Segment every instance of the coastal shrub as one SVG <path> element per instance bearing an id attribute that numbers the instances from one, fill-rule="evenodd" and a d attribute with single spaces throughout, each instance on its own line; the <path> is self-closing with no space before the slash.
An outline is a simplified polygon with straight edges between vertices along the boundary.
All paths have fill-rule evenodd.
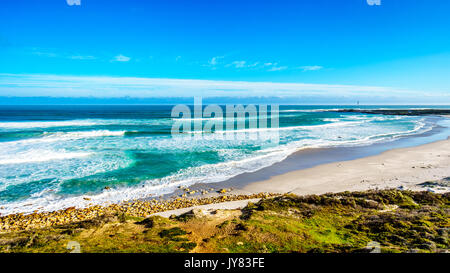
<path id="1" fill-rule="evenodd" d="M 102 215 L 93 219 L 82 221 L 78 223 L 77 223 L 72 227 L 77 228 L 89 229 L 92 228 L 99 227 L 105 224 L 106 223 L 112 222 L 116 222 L 118 219 L 118 217 L 114 215 L 108 215 L 104 214 L 106 215 Z"/>
<path id="2" fill-rule="evenodd" d="M 139 225 L 144 225 L 145 228 L 153 228 L 155 224 L 154 221 L 155 220 L 151 218 L 147 218 L 141 221 L 135 223 Z"/>
<path id="3" fill-rule="evenodd" d="M 178 227 L 173 227 L 175 228 L 165 229 L 158 233 L 160 237 L 165 238 L 163 237 L 171 238 L 173 239 L 174 237 L 182 235 L 186 235 L 188 233 L 182 229 Z"/>
<path id="4" fill-rule="evenodd" d="M 195 218 L 195 214 L 192 212 L 194 211 L 190 211 L 190 212 L 185 213 L 178 216 L 175 216 L 174 219 L 181 222 L 186 222 L 194 218 Z"/>
<path id="5" fill-rule="evenodd" d="M 158 216 L 153 216 L 146 218 L 131 218 L 125 215 L 125 221 L 120 221 L 120 215 L 103 215 L 87 221 L 24 231 L 13 231 L 0 234 L 0 252 L 68 252 L 66 246 L 68 241 L 76 241 L 81 244 L 83 252 L 253 252 L 261 253 L 274 252 L 342 252 L 365 252 L 367 243 L 371 241 L 380 242 L 383 252 L 441 252 L 450 248 L 448 237 L 450 222 L 449 195 L 429 192 L 416 192 L 393 190 L 373 190 L 364 192 L 348 193 L 332 193 L 318 196 L 314 195 L 300 197 L 293 195 L 287 195 L 264 199 L 241 210 L 236 210 L 203 218 L 168 219 Z"/>
<path id="6" fill-rule="evenodd" d="M 231 221 L 227 220 L 216 226 L 218 229 L 221 229 L 229 225 L 231 223 L 229 222 Z"/>
<path id="7" fill-rule="evenodd" d="M 188 251 L 194 249 L 197 245 L 196 243 L 192 242 L 185 242 L 187 243 L 182 243 L 181 246 L 181 248 L 186 250 L 186 252 L 190 252 Z"/>

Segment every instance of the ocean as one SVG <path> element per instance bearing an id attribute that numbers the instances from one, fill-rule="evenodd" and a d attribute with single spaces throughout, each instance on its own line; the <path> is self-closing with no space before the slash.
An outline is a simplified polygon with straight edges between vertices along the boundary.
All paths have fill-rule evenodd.
<path id="1" fill-rule="evenodd" d="M 246 172 L 252 172 L 271 165 L 284 159 L 292 153 L 304 148 L 368 145 L 374 143 L 391 141 L 405 136 L 424 133 L 432 129 L 435 124 L 427 121 L 427 117 L 405 116 L 389 116 L 328 111 L 338 108 L 350 108 L 343 106 L 280 106 L 278 115 L 279 125 L 279 141 L 275 146 L 260 139 L 226 139 L 213 137 L 193 138 L 194 131 L 172 136 L 171 130 L 175 120 L 171 115 L 172 106 L 166 105 L 74 105 L 30 106 L 0 106 L 0 211 L 2 215 L 11 213 L 55 210 L 73 206 L 82 207 L 92 204 L 108 204 L 171 193 L 179 186 L 187 186 L 197 183 L 210 183 L 219 182 Z M 223 133 L 218 131 L 206 135 L 214 136 Z M 403 108 L 430 108 L 417 106 L 406 106 Z M 399 107 L 379 106 L 375 108 L 397 108 Z M 361 108 L 374 109 L 368 106 L 357 106 Z M 249 122 L 250 117 L 246 117 L 244 122 Z M 265 128 L 255 128 L 256 132 Z"/>

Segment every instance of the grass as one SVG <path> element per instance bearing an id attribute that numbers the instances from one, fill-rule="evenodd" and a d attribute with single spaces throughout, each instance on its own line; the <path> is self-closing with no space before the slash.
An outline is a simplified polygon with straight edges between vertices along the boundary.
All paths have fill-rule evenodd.
<path id="1" fill-rule="evenodd" d="M 66 245 L 71 241 L 79 242 L 82 252 L 157 252 L 161 253 L 194 252 L 230 252 L 234 253 L 249 252 L 265 253 L 280 252 L 364 252 L 368 242 L 375 241 L 380 243 L 382 252 L 441 252 L 449 249 L 448 237 L 450 201 L 449 194 L 437 194 L 429 192 L 418 192 L 391 190 L 360 192 L 305 196 L 285 195 L 270 199 L 264 199 L 241 210 L 220 211 L 206 216 L 182 216 L 169 219 L 155 216 L 147 218 L 132 217 L 124 214 L 118 215 L 105 215 L 92 220 L 49 228 L 0 234 L 0 252 L 70 252 Z"/>

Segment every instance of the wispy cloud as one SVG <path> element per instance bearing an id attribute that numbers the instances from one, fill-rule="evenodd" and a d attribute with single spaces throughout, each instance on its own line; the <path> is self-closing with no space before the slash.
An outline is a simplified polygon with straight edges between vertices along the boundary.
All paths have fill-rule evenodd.
<path id="1" fill-rule="evenodd" d="M 116 56 L 115 56 L 113 60 L 113 61 L 122 62 L 127 62 L 131 60 L 131 58 L 123 55 L 121 54 Z"/>
<path id="2" fill-rule="evenodd" d="M 85 56 L 79 55 L 75 55 L 73 56 L 69 56 L 70 59 L 79 60 L 93 60 L 97 58 L 93 56 Z"/>
<path id="3" fill-rule="evenodd" d="M 235 67 L 236 68 L 243 68 L 247 66 L 246 63 L 246 61 L 235 61 L 230 64 L 230 65 Z"/>
<path id="4" fill-rule="evenodd" d="M 34 75 L 0 74 L 0 96 L 24 96 L 85 97 L 89 96 L 96 97 L 122 97 L 127 96 L 140 98 L 149 97 L 190 97 L 194 96 L 213 97 L 221 96 L 234 97 L 268 96 L 287 97 L 313 97 L 325 100 L 332 96 L 347 99 L 351 101 L 370 99 L 376 101 L 372 98 L 383 99 L 389 103 L 391 98 L 398 98 L 405 102 L 408 98 L 417 99 L 434 99 L 438 102 L 450 102 L 450 92 L 426 92 L 387 87 L 344 85 L 296 83 L 256 82 L 234 81 L 191 80 L 187 79 L 144 78 L 126 77 L 67 76 L 53 75 Z"/>
<path id="5" fill-rule="evenodd" d="M 212 57 L 209 61 L 208 63 L 210 64 L 208 65 L 215 66 L 218 64 L 219 64 L 220 59 L 222 59 L 225 57 L 221 56 L 215 56 L 217 57 Z"/>
<path id="6" fill-rule="evenodd" d="M 264 70 L 272 72 L 273 71 L 279 71 L 288 69 L 288 66 L 285 65 L 281 66 L 276 62 L 271 62 L 240 60 L 231 61 L 226 62 L 222 60 L 226 56 L 215 56 L 210 59 L 207 64 L 203 65 L 211 68 L 214 70 L 220 67 L 230 68 L 234 68 L 238 70 L 245 70 L 243 69 L 252 70 Z"/>
<path id="7" fill-rule="evenodd" d="M 279 67 L 278 62 L 264 62 L 262 66 L 267 69 L 267 71 L 271 72 L 275 71 L 279 71 L 288 69 L 288 66 L 280 66 Z"/>
<path id="8" fill-rule="evenodd" d="M 258 67 L 260 63 L 259 62 L 249 63 L 246 61 L 233 61 L 233 62 L 226 65 L 226 67 L 243 68 L 256 68 Z"/>
<path id="9" fill-rule="evenodd" d="M 74 60 L 92 60 L 97 59 L 96 57 L 91 55 L 71 54 L 66 53 L 62 52 L 56 53 L 47 49 L 43 49 L 33 48 L 31 52 L 31 54 L 42 57 L 53 58 L 71 59 Z"/>
<path id="10" fill-rule="evenodd" d="M 224 58 L 224 56 L 214 56 L 216 57 L 212 57 L 210 60 L 209 59 L 207 64 L 203 64 L 202 66 L 209 67 L 213 70 L 216 70 L 218 65 L 222 62 L 220 60 Z"/>
<path id="11" fill-rule="evenodd" d="M 267 71 L 278 71 L 285 70 L 289 67 L 285 66 L 273 66 Z"/>
<path id="12" fill-rule="evenodd" d="M 323 67 L 321 66 L 316 65 L 312 66 L 302 66 L 298 68 L 302 70 L 305 71 L 317 71 L 323 69 Z"/>
<path id="13" fill-rule="evenodd" d="M 32 54 L 35 55 L 43 57 L 52 57 L 50 58 L 58 57 L 58 54 L 51 52 L 37 51 L 33 51 Z"/>

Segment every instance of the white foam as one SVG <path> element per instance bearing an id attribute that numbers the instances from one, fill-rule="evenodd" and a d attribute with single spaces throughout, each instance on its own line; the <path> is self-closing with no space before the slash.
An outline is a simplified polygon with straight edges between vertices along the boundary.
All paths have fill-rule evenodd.
<path id="1" fill-rule="evenodd" d="M 1 205 L 0 214 L 7 214 L 19 212 L 30 213 L 36 210 L 41 211 L 50 211 L 74 206 L 82 208 L 92 204 L 103 204 L 118 203 L 123 201 L 132 200 L 143 198 L 153 195 L 158 195 L 173 192 L 177 186 L 182 185 L 188 186 L 197 183 L 212 183 L 222 181 L 244 172 L 255 171 L 272 164 L 277 161 L 283 160 L 290 153 L 286 150 L 278 150 L 278 151 L 240 160 L 206 165 L 184 169 L 173 175 L 159 179 L 145 181 L 142 185 L 133 187 L 104 190 L 102 193 L 88 196 L 90 200 L 85 200 L 83 196 L 63 198 L 54 195 L 36 194 L 37 198 Z"/>
<path id="2" fill-rule="evenodd" d="M 86 127 L 100 125 L 149 125 L 170 124 L 173 120 L 169 118 L 162 118 L 160 119 L 82 119 L 78 120 L 58 121 L 33 121 L 11 122 L 0 122 L 0 129 L 23 129 L 42 128 L 65 127 Z"/>
<path id="3" fill-rule="evenodd" d="M 96 123 L 92 121 L 86 120 L 74 120 L 72 121 L 46 121 L 38 122 L 40 121 L 24 122 L 0 122 L 0 128 L 13 128 L 15 129 L 38 128 L 63 127 L 78 126 L 91 126 L 96 125 Z"/>
<path id="4" fill-rule="evenodd" d="M 36 149 L 32 149 L 34 150 L 29 150 L 21 153 L 17 153 L 12 155 L 0 155 L 0 165 L 11 164 L 19 164 L 37 162 L 42 162 L 56 160 L 61 160 L 74 158 L 85 157 L 92 154 L 88 152 L 76 152 L 56 151 Z"/>
<path id="5" fill-rule="evenodd" d="M 34 195 L 32 199 L 23 201 L 4 204 L 0 210 L 1 214 L 6 214 L 19 212 L 30 213 L 35 210 L 46 211 L 61 209 L 72 206 L 85 207 L 91 204 L 101 204 L 118 203 L 122 201 L 133 200 L 150 196 L 173 192 L 177 186 L 182 185 L 188 186 L 197 183 L 212 183 L 222 181 L 246 172 L 253 172 L 271 165 L 284 159 L 291 154 L 301 149 L 352 145 L 366 145 L 377 142 L 389 140 L 400 136 L 419 133 L 432 129 L 422 120 L 416 121 L 416 127 L 410 130 L 389 132 L 380 134 L 386 128 L 381 125 L 377 127 L 373 124 L 354 130 L 353 126 L 360 126 L 367 125 L 367 117 L 365 120 L 341 121 L 327 124 L 312 126 L 300 126 L 284 127 L 288 137 L 298 136 L 298 129 L 307 130 L 310 138 L 291 141 L 283 145 L 255 152 L 248 156 L 234 152 L 229 149 L 220 149 L 215 145 L 222 155 L 229 153 L 228 159 L 232 159 L 239 155 L 240 159 L 232 160 L 215 164 L 211 164 L 183 169 L 172 175 L 159 179 L 145 181 L 139 186 L 106 190 L 98 194 L 88 196 L 91 200 L 85 200 L 83 196 L 68 197 L 64 198 L 47 192 Z M 177 150 L 192 147 L 193 143 L 184 141 L 182 137 L 177 138 L 158 140 L 153 140 L 147 144 L 153 148 L 157 149 L 161 148 Z M 208 146 L 207 142 L 203 142 L 197 145 L 203 148 Z M 363 133 L 368 135 L 359 135 L 355 133 Z M 333 128 L 333 130 L 326 129 Z"/>
<path id="6" fill-rule="evenodd" d="M 283 127 L 253 128 L 238 129 L 230 130 L 219 130 L 212 132 L 217 134 L 236 133 L 250 133 L 254 132 L 273 131 L 281 131 L 304 130 L 310 130 L 330 128 L 335 127 L 348 126 L 352 126 L 361 124 L 364 122 L 348 121 L 343 121 L 339 122 L 331 123 L 326 124 L 314 125 L 290 126 Z M 186 131 L 187 134 L 191 133 L 196 134 L 207 133 L 203 131 Z"/>
<path id="7" fill-rule="evenodd" d="M 92 131 L 83 131 L 67 132 L 45 133 L 43 137 L 39 138 L 35 138 L 20 140 L 16 141 L 4 142 L 0 145 L 7 145 L 9 146 L 14 145 L 18 145 L 40 143 L 48 143 L 53 142 L 74 140 L 88 138 L 102 137 L 115 136 L 123 136 L 127 131 L 120 131 L 98 130 L 94 130 Z"/>

